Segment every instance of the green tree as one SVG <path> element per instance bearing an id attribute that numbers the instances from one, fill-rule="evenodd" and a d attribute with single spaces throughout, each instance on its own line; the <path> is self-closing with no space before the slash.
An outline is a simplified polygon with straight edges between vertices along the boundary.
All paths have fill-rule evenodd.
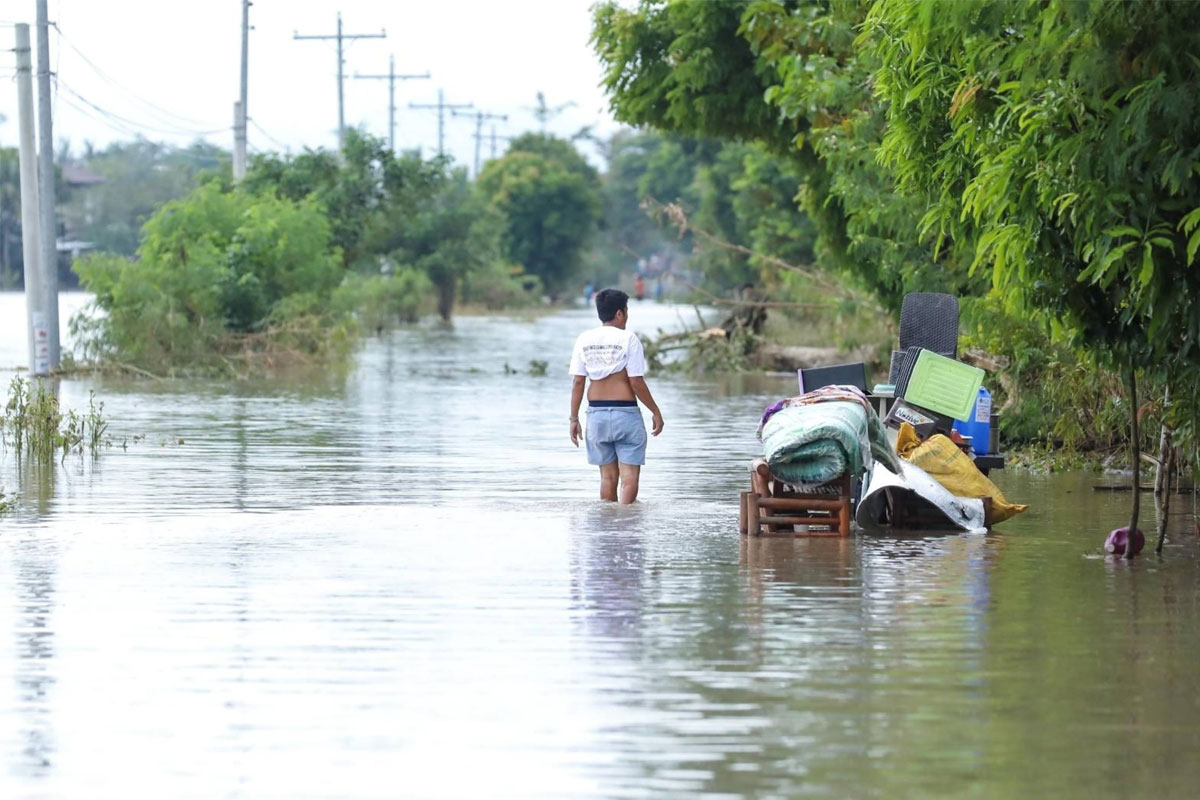
<path id="1" fill-rule="evenodd" d="M 165 203 L 181 197 L 214 175 L 229 177 L 229 154 L 210 144 L 198 142 L 186 148 L 176 148 L 142 139 L 131 142 L 114 143 L 99 152 L 89 144 L 76 160 L 88 169 L 103 177 L 104 181 L 74 194 L 64 206 L 64 215 L 83 240 L 94 243 L 100 250 L 130 256 L 137 250 L 142 224 Z"/>
<path id="2" fill-rule="evenodd" d="M 447 178 L 446 165 L 442 160 L 423 161 L 416 153 L 395 154 L 383 140 L 351 129 L 341 154 L 326 150 L 308 150 L 296 156 L 269 154 L 254 157 L 243 184 L 244 189 L 253 193 L 269 191 L 295 201 L 312 198 L 327 212 L 333 244 L 340 249 L 344 266 L 377 272 L 376 257 L 386 252 L 386 242 L 394 226 L 406 216 L 415 213 L 439 188 Z"/>
<path id="3" fill-rule="evenodd" d="M 506 221 L 504 246 L 507 257 L 522 266 L 526 272 L 537 277 L 553 296 L 562 291 L 579 270 L 584 252 L 601 213 L 599 182 L 594 171 L 570 144 L 542 134 L 530 134 L 518 139 L 504 156 L 488 163 L 479 177 L 478 185 L 493 207 L 502 213 Z"/>
<path id="4" fill-rule="evenodd" d="M 1200 64 L 1194 56 L 1200 43 L 1200 5 L 1189 3 L 1126 3 L 1113 0 L 1027 4 L 878 0 L 868 18 L 863 38 L 880 65 L 875 74 L 879 94 L 887 103 L 888 128 L 880 153 L 903 187 L 930 205 L 920 227 L 929 238 L 966 243 L 973 250 L 973 267 L 989 271 L 995 286 L 1016 307 L 1045 312 L 1066 323 L 1078 343 L 1126 370 L 1136 406 L 1136 368 L 1159 375 L 1181 390 L 1194 389 L 1200 366 L 1200 275 L 1194 265 L 1200 242 L 1200 112 Z M 1130 422 L 1136 444 L 1137 408 Z"/>
<path id="5" fill-rule="evenodd" d="M 504 220 L 487 203 L 468 180 L 463 170 L 457 170 L 422 208 L 395 227 L 388 243 L 396 262 L 412 265 L 428 276 L 436 290 L 438 313 L 446 320 L 450 319 L 462 279 L 471 273 L 487 269 L 500 261 Z"/>
<path id="6" fill-rule="evenodd" d="M 23 266 L 23 259 L 21 251 L 20 196 L 18 153 L 15 148 L 0 148 L 0 288 L 9 288 L 19 285 Z"/>
<path id="7" fill-rule="evenodd" d="M 102 313 L 90 320 L 89 354 L 156 368 L 210 364 L 238 343 L 237 335 L 268 330 L 298 314 L 319 313 L 342 277 L 336 252 L 330 248 L 329 223 L 314 200 L 292 201 L 269 195 L 225 191 L 215 182 L 196 189 L 186 197 L 166 204 L 146 223 L 136 260 L 105 253 L 83 258 L 74 265 L 84 287 L 95 295 L 95 303 Z"/>

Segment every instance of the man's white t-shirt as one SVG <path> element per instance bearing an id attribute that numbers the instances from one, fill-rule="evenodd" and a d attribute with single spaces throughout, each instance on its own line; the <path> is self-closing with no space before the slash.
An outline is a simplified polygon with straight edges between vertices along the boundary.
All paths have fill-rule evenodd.
<path id="1" fill-rule="evenodd" d="M 643 345 L 635 333 L 609 325 L 602 325 L 582 333 L 576 340 L 570 364 L 569 373 L 574 376 L 585 376 L 592 380 L 600 380 L 624 369 L 630 377 L 645 376 L 646 366 Z"/>

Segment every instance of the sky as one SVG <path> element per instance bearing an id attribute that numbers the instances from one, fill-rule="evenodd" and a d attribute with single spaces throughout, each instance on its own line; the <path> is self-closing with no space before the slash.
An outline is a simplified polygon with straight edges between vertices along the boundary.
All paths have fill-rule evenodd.
<path id="1" fill-rule="evenodd" d="M 386 32 L 386 38 L 346 42 L 345 118 L 347 126 L 359 126 L 386 140 L 388 133 L 388 81 L 351 78 L 354 74 L 387 74 L 389 56 L 394 56 L 396 74 L 431 72 L 431 79 L 396 81 L 397 149 L 422 148 L 427 157 L 437 152 L 437 112 L 409 109 L 409 103 L 434 104 L 441 88 L 447 103 L 472 103 L 474 110 L 507 115 L 507 121 L 485 121 L 483 131 L 487 138 L 494 123 L 500 137 L 542 128 L 532 112 L 540 90 L 551 107 L 566 106 L 545 126 L 548 132 L 567 137 L 587 125 L 602 136 L 617 129 L 600 86 L 601 68 L 589 44 L 591 0 L 254 0 L 250 13 L 248 100 L 250 152 L 337 146 L 336 44 L 332 41 L 295 41 L 292 35 L 334 35 L 340 10 L 344 35 Z M 51 57 L 59 82 L 54 104 L 54 138 L 80 152 L 85 141 L 98 146 L 142 136 L 183 146 L 199 138 L 231 149 L 233 106 L 240 90 L 241 0 L 50 0 Z M 13 21 L 34 24 L 36 0 L 0 0 L 0 116 L 0 147 L 17 145 L 17 114 Z M 455 118 L 446 113 L 445 148 L 460 163 L 473 166 L 475 118 Z M 480 153 L 485 161 L 492 145 L 485 137 Z M 580 144 L 594 162 L 598 156 Z"/>

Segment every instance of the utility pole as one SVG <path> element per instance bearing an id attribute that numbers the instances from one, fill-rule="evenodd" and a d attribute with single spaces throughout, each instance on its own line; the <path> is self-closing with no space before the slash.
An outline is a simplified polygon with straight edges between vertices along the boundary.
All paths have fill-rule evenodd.
<path id="1" fill-rule="evenodd" d="M 389 147 L 394 153 L 395 149 L 395 134 L 396 130 L 395 115 L 395 84 L 396 80 L 420 79 L 427 79 L 431 77 L 428 71 L 422 74 L 403 74 L 397 75 L 394 70 L 394 56 L 389 56 L 389 71 L 387 75 L 363 75 L 355 73 L 353 77 L 357 79 L 388 79 L 389 91 Z"/>
<path id="2" fill-rule="evenodd" d="M 457 116 L 474 117 L 476 124 L 474 136 L 475 143 L 474 162 L 474 171 L 473 175 L 477 178 L 480 171 L 480 154 L 481 142 L 483 137 L 482 130 L 483 123 L 485 119 L 489 119 L 507 121 L 507 115 L 489 113 L 481 111 L 478 111 L 473 114 L 461 114 L 456 111 L 452 115 Z"/>
<path id="3" fill-rule="evenodd" d="M 336 40 L 337 56 L 338 106 L 338 133 L 339 151 L 344 148 L 345 136 L 344 95 L 344 48 L 343 41 L 348 40 L 369 39 L 374 38 L 379 39 L 386 38 L 386 31 L 382 29 L 379 34 L 343 34 L 340 11 L 337 16 L 337 33 L 333 35 L 306 35 L 302 36 L 294 32 L 294 40 Z"/>
<path id="4" fill-rule="evenodd" d="M 473 108 L 473 103 L 457 104 L 448 104 L 444 102 L 444 98 L 443 89 L 438 89 L 438 100 L 437 104 L 416 104 L 410 103 L 409 107 L 413 109 L 436 109 L 438 113 L 438 153 L 441 157 L 444 153 L 444 113 L 446 109 L 453 111 L 457 109 L 469 109 Z"/>
<path id="5" fill-rule="evenodd" d="M 235 105 L 233 168 L 233 178 L 240 181 L 245 175 L 247 166 L 248 76 L 248 41 L 250 0 L 242 0 L 242 31 L 240 85 L 240 99 Z"/>
<path id="6" fill-rule="evenodd" d="M 17 71 L 19 146 L 19 164 L 24 280 L 27 314 L 29 368 L 33 375 L 45 375 L 49 373 L 49 344 L 44 309 L 44 298 L 40 273 L 40 249 L 41 245 L 37 177 L 37 162 L 34 141 L 34 111 L 32 83 L 32 64 L 29 26 L 23 23 L 15 24 Z"/>
<path id="7" fill-rule="evenodd" d="M 60 342 L 58 297 L 57 230 L 55 208 L 55 178 L 51 113 L 50 70 L 47 0 L 37 0 L 36 22 L 38 43 L 37 72 L 38 77 L 39 199 L 41 214 L 41 263 L 43 279 L 43 306 L 48 334 L 49 370 L 55 370 L 60 364 Z"/>
<path id="8" fill-rule="evenodd" d="M 491 159 L 495 159 L 497 156 L 497 141 L 500 140 L 509 141 L 513 137 L 503 136 L 498 136 L 496 132 L 496 127 L 493 123 L 491 127 L 490 137 Z"/>

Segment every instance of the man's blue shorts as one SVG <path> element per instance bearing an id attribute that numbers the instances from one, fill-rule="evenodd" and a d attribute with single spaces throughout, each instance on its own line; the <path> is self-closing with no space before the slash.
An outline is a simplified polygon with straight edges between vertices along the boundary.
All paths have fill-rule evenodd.
<path id="1" fill-rule="evenodd" d="M 634 406 L 601 407 L 591 406 L 588 410 L 585 440 L 589 465 L 604 465 L 616 461 L 630 465 L 644 465 L 647 437 L 640 408 Z"/>

